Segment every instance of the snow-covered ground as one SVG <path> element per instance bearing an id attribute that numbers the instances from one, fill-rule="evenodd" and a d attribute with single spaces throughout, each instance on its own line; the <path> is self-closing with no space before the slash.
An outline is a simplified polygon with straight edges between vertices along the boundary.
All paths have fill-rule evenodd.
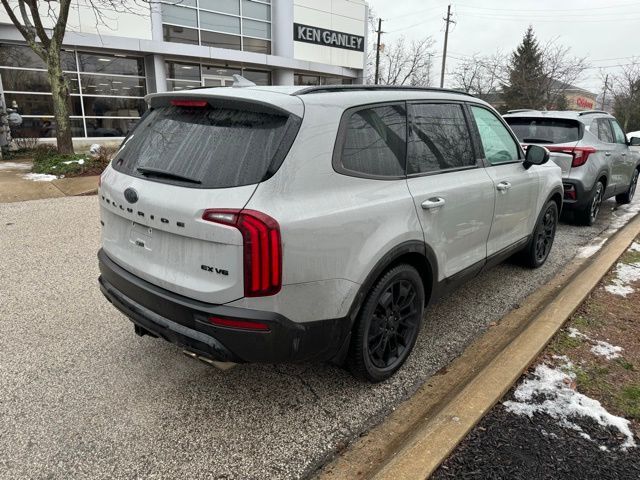
<path id="1" fill-rule="evenodd" d="M 580 338 L 586 340 L 592 344 L 591 352 L 596 355 L 603 357 L 608 360 L 611 360 L 620 357 L 621 352 L 623 351 L 622 347 L 615 346 L 605 341 L 593 339 L 572 327 L 568 329 L 568 336 L 572 338 Z"/>
<path id="2" fill-rule="evenodd" d="M 5 162 L 4 161 L 0 162 L 0 170 L 27 170 L 31 169 L 31 164 L 29 163 L 6 162 Z"/>
<path id="3" fill-rule="evenodd" d="M 581 418 L 590 418 L 603 427 L 610 427 L 618 430 L 625 438 L 620 447 L 623 451 L 637 446 L 628 420 L 610 413 L 598 401 L 575 391 L 575 373 L 571 372 L 573 365 L 563 356 L 565 363 L 560 367 L 555 368 L 544 363 L 538 365 L 532 375 L 523 381 L 514 392 L 515 400 L 502 403 L 508 411 L 518 415 L 525 415 L 532 418 L 535 413 L 542 413 L 550 416 L 562 426 L 579 432 L 582 437 L 588 440 L 595 441 L 576 423 Z M 600 449 L 605 450 L 607 446 L 601 445 Z"/>
<path id="4" fill-rule="evenodd" d="M 23 175 L 22 176 L 23 179 L 42 182 L 45 181 L 52 181 L 57 179 L 58 177 L 54 175 L 44 174 L 32 173 L 28 173 Z"/>

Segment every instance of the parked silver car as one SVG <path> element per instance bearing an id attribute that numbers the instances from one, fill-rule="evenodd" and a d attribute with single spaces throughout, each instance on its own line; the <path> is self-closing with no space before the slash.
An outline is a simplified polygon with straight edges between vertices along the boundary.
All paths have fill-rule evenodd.
<path id="1" fill-rule="evenodd" d="M 615 196 L 619 203 L 629 203 L 633 199 L 638 179 L 640 164 L 640 152 L 628 147 L 640 145 L 640 138 L 627 138 L 616 119 L 611 115 L 602 111 L 552 111 L 518 110 L 507 113 L 504 117 L 523 145 L 534 144 L 541 144 L 550 150 L 571 154 L 573 158 L 558 162 L 562 169 L 564 190 L 564 207 L 568 210 L 574 210 L 577 219 L 580 223 L 591 225 L 595 221 L 603 200 Z"/>
<path id="2" fill-rule="evenodd" d="M 102 176 L 99 192 L 102 226 L 102 249 L 99 253 L 100 285 L 104 295 L 133 321 L 137 334 L 158 336 L 175 343 L 200 358 L 228 362 L 269 362 L 327 360 L 347 364 L 358 377 L 378 382 L 392 375 L 405 361 L 416 341 L 426 303 L 432 302 L 468 278 L 518 252 L 529 267 L 540 267 L 550 254 L 562 201 L 561 171 L 543 147 L 531 145 L 526 155 L 505 122 L 488 104 L 469 95 L 443 90 L 335 86 L 331 87 L 256 87 L 205 89 L 147 96 L 151 109 L 126 140 Z"/>

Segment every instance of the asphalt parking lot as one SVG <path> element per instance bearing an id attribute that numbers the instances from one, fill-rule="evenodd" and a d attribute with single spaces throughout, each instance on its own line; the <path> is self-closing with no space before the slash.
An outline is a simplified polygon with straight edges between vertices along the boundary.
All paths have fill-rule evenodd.
<path id="1" fill-rule="evenodd" d="M 98 269 L 95 255 L 99 245 L 99 223 L 96 197 L 72 197 L 0 205 L 0 478 L 297 478 L 309 476 L 339 449 L 378 421 L 436 372 L 454 358 L 470 341 L 558 271 L 578 253 L 588 254 L 584 246 L 639 208 L 638 203 L 613 212 L 614 202 L 605 202 L 598 223 L 590 228 L 561 224 L 549 262 L 534 272 L 508 263 L 482 275 L 430 309 L 417 346 L 404 368 L 388 382 L 376 386 L 360 383 L 338 368 L 326 365 L 242 365 L 224 373 L 184 356 L 177 348 L 158 340 L 134 336 L 132 324 L 103 298 L 97 286 Z"/>

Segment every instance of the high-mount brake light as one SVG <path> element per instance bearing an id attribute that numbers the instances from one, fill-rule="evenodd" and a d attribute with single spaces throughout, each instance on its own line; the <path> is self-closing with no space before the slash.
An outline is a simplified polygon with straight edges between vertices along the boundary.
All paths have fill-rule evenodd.
<path id="1" fill-rule="evenodd" d="M 170 101 L 171 105 L 179 107 L 201 108 L 207 106 L 208 102 L 205 100 L 190 100 L 178 99 L 174 99 Z"/>
<path id="2" fill-rule="evenodd" d="M 227 209 L 206 209 L 202 216 L 203 220 L 230 226 L 237 228 L 241 233 L 243 238 L 244 260 L 244 294 L 248 297 L 270 296 L 279 292 L 282 285 L 282 254 L 280 230 L 278 222 L 264 213 L 253 210 Z"/>

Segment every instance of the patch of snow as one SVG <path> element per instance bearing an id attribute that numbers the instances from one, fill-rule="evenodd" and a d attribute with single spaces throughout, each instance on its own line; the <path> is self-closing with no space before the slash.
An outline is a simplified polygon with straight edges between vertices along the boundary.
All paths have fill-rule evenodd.
<path id="1" fill-rule="evenodd" d="M 607 292 L 625 297 L 635 291 L 633 287 L 629 284 L 640 280 L 640 263 L 624 264 L 626 263 L 619 262 L 616 266 L 615 272 L 616 276 L 612 281 L 612 283 L 604 287 Z"/>
<path id="2" fill-rule="evenodd" d="M 601 445 L 600 447 L 599 445 L 599 449 L 602 451 L 609 451 L 609 450 L 605 445 Z"/>
<path id="3" fill-rule="evenodd" d="M 610 343 L 598 340 L 595 345 L 592 346 L 591 351 L 593 354 L 606 358 L 607 360 L 611 360 L 620 357 L 620 352 L 622 352 L 622 347 L 611 345 Z"/>
<path id="4" fill-rule="evenodd" d="M 44 174 L 33 173 L 30 173 L 22 175 L 22 178 L 29 180 L 41 182 L 48 181 L 52 181 L 57 179 L 58 177 L 54 175 Z"/>
<path id="5" fill-rule="evenodd" d="M 6 162 L 0 162 L 0 170 L 27 170 L 31 169 L 31 165 L 28 163 Z"/>
<path id="6" fill-rule="evenodd" d="M 636 199 L 632 204 L 618 206 L 612 213 L 613 219 L 604 233 L 595 238 L 588 244 L 579 249 L 577 255 L 578 258 L 589 258 L 601 249 L 611 235 L 612 235 L 627 224 L 634 216 L 640 212 L 640 200 Z"/>
<path id="7" fill-rule="evenodd" d="M 553 368 L 546 364 L 540 364 L 536 368 L 531 377 L 524 380 L 517 388 L 514 393 L 515 401 L 507 401 L 503 404 L 508 411 L 517 415 L 525 415 L 532 419 L 535 413 L 547 414 L 558 421 L 561 426 L 572 429 L 580 433 L 583 437 L 587 438 L 587 434 L 571 419 L 584 418 L 590 418 L 603 427 L 611 427 L 618 430 L 626 438 L 619 448 L 625 450 L 637 446 L 630 428 L 630 422 L 623 418 L 610 414 L 598 401 L 578 392 L 570 387 L 575 377 L 575 373 L 566 373 L 559 369 Z"/>
<path id="8" fill-rule="evenodd" d="M 567 331 L 570 338 L 578 338 L 583 339 L 593 344 L 591 351 L 593 354 L 604 357 L 608 360 L 611 360 L 620 357 L 620 352 L 623 351 L 622 347 L 616 346 L 604 341 L 599 340 L 595 340 L 573 327 L 569 327 Z M 557 355 L 552 358 L 564 361 L 571 369 L 572 365 L 566 356 L 557 356 Z"/>
<path id="9" fill-rule="evenodd" d="M 85 161 L 84 159 L 80 159 L 76 160 L 73 160 L 61 162 L 62 163 L 68 165 L 74 163 L 78 163 L 76 164 L 82 165 L 86 162 Z"/>
<path id="10" fill-rule="evenodd" d="M 636 252 L 640 252 L 640 243 L 634 241 L 631 245 L 629 249 L 629 251 Z"/>

